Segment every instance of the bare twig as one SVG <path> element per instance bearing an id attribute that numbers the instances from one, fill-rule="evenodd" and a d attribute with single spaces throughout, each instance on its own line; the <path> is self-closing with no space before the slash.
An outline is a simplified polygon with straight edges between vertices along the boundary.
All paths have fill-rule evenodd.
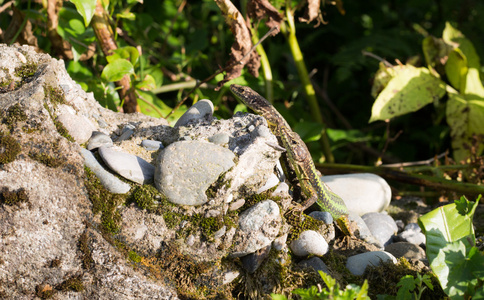
<path id="1" fill-rule="evenodd" d="M 270 33 L 274 31 L 277 27 L 272 27 L 248 52 L 239 60 L 222 69 L 220 69 L 208 77 L 203 80 L 198 82 L 187 94 L 172 110 L 165 118 L 166 119 L 172 115 L 188 98 L 190 95 L 192 93 L 203 84 L 213 79 L 214 78 L 219 74 L 224 72 L 232 68 L 236 65 L 238 64 L 242 64 L 242 61 L 252 52 L 256 49 L 257 45 L 258 45 L 268 37 Z"/>
<path id="2" fill-rule="evenodd" d="M 386 60 L 377 55 L 367 51 L 363 50 L 362 49 L 362 53 L 364 56 L 368 56 L 373 58 L 379 61 L 384 63 L 386 67 L 393 67 L 393 65 Z"/>
<path id="3" fill-rule="evenodd" d="M 390 164 L 386 164 L 380 166 L 382 167 L 399 168 L 411 166 L 424 165 L 429 165 L 434 162 L 434 161 L 446 156 L 447 154 L 448 156 L 448 151 L 444 151 L 446 152 L 440 154 L 435 157 L 425 160 L 417 161 L 413 162 L 409 162 Z"/>

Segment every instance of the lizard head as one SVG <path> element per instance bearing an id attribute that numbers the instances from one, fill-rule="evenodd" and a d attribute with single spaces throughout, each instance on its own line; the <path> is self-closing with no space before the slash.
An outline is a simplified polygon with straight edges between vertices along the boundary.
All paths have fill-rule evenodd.
<path id="1" fill-rule="evenodd" d="M 249 87 L 235 84 L 230 85 L 230 89 L 235 96 L 241 101 L 249 107 L 258 113 L 266 111 L 271 105 L 268 101 L 256 92 Z"/>

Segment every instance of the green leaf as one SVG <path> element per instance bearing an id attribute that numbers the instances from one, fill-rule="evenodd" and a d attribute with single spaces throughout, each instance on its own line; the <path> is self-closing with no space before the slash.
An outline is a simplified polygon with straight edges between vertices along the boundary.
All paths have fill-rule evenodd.
<path id="1" fill-rule="evenodd" d="M 466 78 L 468 71 L 467 60 L 464 54 L 457 48 L 449 53 L 448 59 L 445 65 L 446 76 L 453 87 L 459 91 L 465 91 L 466 83 Z"/>
<path id="2" fill-rule="evenodd" d="M 468 201 L 465 196 L 463 196 L 459 199 L 457 199 L 453 202 L 456 204 L 456 208 L 459 213 L 459 214 L 464 215 L 468 214 L 471 210 L 475 203 L 476 202 L 470 201 Z"/>
<path id="3" fill-rule="evenodd" d="M 143 80 L 143 81 L 137 83 L 136 86 L 137 89 L 146 90 L 151 90 L 155 88 L 156 87 L 156 83 L 154 77 L 149 74 L 147 74 Z"/>
<path id="4" fill-rule="evenodd" d="M 116 57 L 125 59 L 129 60 L 134 66 L 137 62 L 139 57 L 139 53 L 137 49 L 135 47 L 129 46 L 124 46 L 126 47 L 121 47 L 113 51 L 115 53 L 112 55 L 118 55 L 114 57 Z"/>
<path id="5" fill-rule="evenodd" d="M 457 279 L 460 274 L 454 273 L 454 267 L 462 268 L 461 256 L 465 257 L 466 253 L 466 249 L 470 249 L 475 243 L 474 228 L 473 230 L 472 219 L 479 201 L 479 197 L 465 216 L 460 214 L 455 203 L 446 205 L 438 208 L 422 216 L 418 219 L 419 224 L 426 236 L 426 251 L 429 262 L 432 269 L 439 279 L 441 285 L 446 293 L 457 293 L 461 284 Z M 455 264 L 452 268 L 449 264 L 449 259 L 455 259 Z"/>
<path id="6" fill-rule="evenodd" d="M 75 61 L 79 61 L 80 56 L 88 50 L 88 46 L 95 41 L 95 36 L 92 28 L 86 28 L 83 22 L 81 15 L 75 10 L 71 8 L 62 7 L 59 13 L 59 22 L 57 27 L 57 31 L 60 36 L 65 40 L 69 42 L 72 46 L 73 58 Z"/>
<path id="7" fill-rule="evenodd" d="M 101 73 L 102 78 L 110 82 L 113 82 L 121 80 L 125 75 L 132 74 L 134 73 L 134 69 L 132 64 L 128 61 L 124 59 L 118 59 L 109 63 L 103 70 L 102 75 Z"/>
<path id="8" fill-rule="evenodd" d="M 284 295 L 271 293 L 271 295 L 270 293 L 272 299 L 275 300 L 287 300 L 287 299 Z"/>
<path id="9" fill-rule="evenodd" d="M 436 69 L 441 72 L 442 64 L 442 60 L 448 56 L 449 52 L 453 50 L 452 46 L 448 45 L 443 39 L 434 37 L 432 36 L 428 36 L 423 40 L 422 44 L 422 48 L 425 58 L 427 65 L 431 70 Z"/>
<path id="10" fill-rule="evenodd" d="M 441 80 L 431 75 L 428 69 L 424 68 L 416 68 L 410 65 L 406 65 L 403 69 L 398 70 L 383 90 L 378 96 L 372 108 L 372 114 L 369 122 L 373 122 L 379 120 L 384 120 L 416 111 L 428 104 L 442 97 L 445 93 L 445 85 Z"/>
<path id="11" fill-rule="evenodd" d="M 475 143 L 473 140 L 475 135 L 484 134 L 484 105 L 484 97 L 480 97 L 476 95 L 462 95 L 448 89 L 448 97 L 449 97 L 446 108 L 446 119 L 450 129 L 450 135 L 452 139 L 453 156 L 455 160 L 459 162 L 468 158 L 471 154 L 471 148 Z M 483 153 L 484 147 L 483 143 L 479 143 L 477 150 L 477 155 Z"/>
<path id="12" fill-rule="evenodd" d="M 130 20 L 134 20 L 136 19 L 136 15 L 132 12 L 127 11 L 120 13 L 116 14 L 116 16 L 118 19 L 121 18 Z"/>
<path id="13" fill-rule="evenodd" d="M 416 287 L 415 280 L 413 276 L 411 275 L 407 275 L 403 277 L 402 277 L 398 283 L 397 286 L 399 288 L 397 292 L 397 299 L 402 300 L 412 300 L 412 293 L 411 293 Z"/>
<path id="14" fill-rule="evenodd" d="M 480 79 L 479 74 L 481 65 L 480 63 L 480 59 L 471 41 L 466 38 L 462 33 L 453 27 L 447 21 L 443 34 L 443 38 L 447 43 L 451 44 L 456 47 L 460 50 L 467 61 L 467 67 L 468 69 L 465 82 L 465 88 L 463 91 L 461 88 L 460 92 L 464 94 L 472 94 L 484 98 L 484 88 Z"/>
<path id="15" fill-rule="evenodd" d="M 75 5 L 78 12 L 80 13 L 84 20 L 84 24 L 86 27 L 90 25 L 89 24 L 94 14 L 96 6 L 96 0 L 71 0 L 71 2 Z"/>
<path id="16" fill-rule="evenodd" d="M 333 129 L 328 128 L 327 131 L 328 136 L 333 142 L 344 141 L 353 142 L 351 143 L 359 142 L 363 142 L 367 141 L 372 140 L 372 137 L 366 135 L 359 130 L 353 129 L 351 130 Z"/>
<path id="17" fill-rule="evenodd" d="M 296 123 L 294 127 L 294 131 L 298 133 L 302 139 L 306 142 L 317 141 L 320 139 L 322 130 L 325 128 L 322 124 L 314 122 L 298 122 L 300 123 Z"/>

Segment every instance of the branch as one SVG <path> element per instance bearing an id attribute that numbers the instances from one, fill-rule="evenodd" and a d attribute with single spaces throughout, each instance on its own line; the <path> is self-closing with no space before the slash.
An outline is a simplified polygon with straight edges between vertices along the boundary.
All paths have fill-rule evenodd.
<path id="1" fill-rule="evenodd" d="M 345 164 L 315 163 L 316 167 L 321 170 L 331 174 L 352 173 L 359 173 L 363 172 L 376 174 L 381 176 L 386 179 L 407 183 L 415 185 L 424 186 L 440 190 L 444 190 L 456 192 L 468 195 L 484 194 L 484 186 L 468 183 L 459 182 L 454 180 L 449 180 L 432 176 L 414 174 L 410 174 L 392 169 L 388 168 L 375 167 L 355 165 Z"/>

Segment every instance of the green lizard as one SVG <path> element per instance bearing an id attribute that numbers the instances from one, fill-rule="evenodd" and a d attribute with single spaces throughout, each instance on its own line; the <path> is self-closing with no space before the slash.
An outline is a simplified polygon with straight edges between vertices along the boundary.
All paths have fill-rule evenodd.
<path id="1" fill-rule="evenodd" d="M 352 234 L 349 224 L 347 208 L 343 200 L 328 187 L 325 183 L 320 180 L 310 154 L 309 150 L 298 134 L 292 130 L 286 121 L 274 107 L 264 98 L 248 87 L 232 84 L 230 88 L 237 98 L 258 114 L 264 117 L 267 121 L 272 131 L 280 140 L 285 148 L 290 166 L 295 172 L 300 184 L 301 188 L 307 199 L 303 205 L 302 210 L 306 209 L 316 202 L 320 206 L 323 211 L 328 211 L 336 221 L 345 235 L 351 236 Z"/>

